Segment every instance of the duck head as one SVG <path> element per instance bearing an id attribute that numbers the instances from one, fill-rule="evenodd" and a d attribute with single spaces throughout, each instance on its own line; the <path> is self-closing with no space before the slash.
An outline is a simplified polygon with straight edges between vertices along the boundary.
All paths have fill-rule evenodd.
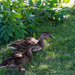
<path id="1" fill-rule="evenodd" d="M 47 31 L 46 31 L 41 34 L 40 38 L 44 39 L 48 37 L 49 37 L 53 39 L 56 37 L 51 36 L 49 32 Z"/>

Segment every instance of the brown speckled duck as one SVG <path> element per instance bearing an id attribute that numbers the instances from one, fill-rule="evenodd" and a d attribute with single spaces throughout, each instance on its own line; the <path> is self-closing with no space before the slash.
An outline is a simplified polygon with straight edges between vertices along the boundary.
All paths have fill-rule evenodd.
<path id="1" fill-rule="evenodd" d="M 38 40 L 33 37 L 28 37 L 24 39 L 21 39 L 8 45 L 8 48 L 13 49 L 14 49 L 18 50 L 23 51 L 25 47 L 26 47 L 30 44 L 34 44 L 35 46 L 36 47 L 31 50 L 33 51 L 37 51 L 41 50 L 44 46 L 44 39 L 48 37 L 52 38 L 53 39 L 55 38 L 53 37 L 49 34 L 50 33 L 46 31 L 44 32 L 40 35 L 40 36 L 39 40 Z"/>
<path id="2" fill-rule="evenodd" d="M 12 67 L 16 69 L 19 69 L 21 71 L 27 71 L 23 68 L 21 68 L 21 65 L 28 63 L 33 59 L 33 57 L 31 49 L 36 46 L 32 45 L 34 44 L 30 44 L 26 49 L 26 50 L 23 51 L 25 52 L 16 52 L 11 54 L 5 59 L 4 59 L 0 65 L 0 68 L 7 67 Z"/>

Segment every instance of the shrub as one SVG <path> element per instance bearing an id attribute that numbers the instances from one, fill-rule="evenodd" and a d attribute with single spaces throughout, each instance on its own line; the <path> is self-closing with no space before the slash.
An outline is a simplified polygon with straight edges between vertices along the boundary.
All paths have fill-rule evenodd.
<path id="1" fill-rule="evenodd" d="M 0 43 L 5 42 L 7 42 L 11 39 L 19 38 L 23 38 L 27 35 L 26 34 L 35 32 L 37 29 L 35 25 L 36 24 L 40 23 L 39 22 L 39 21 L 46 20 L 55 21 L 57 23 L 61 22 L 64 18 L 63 17 L 64 13 L 65 15 L 65 10 L 63 9 L 59 9 L 59 4 L 58 0 L 49 0 L 45 1 L 39 0 L 35 0 L 34 2 L 31 0 L 28 1 L 28 5 L 27 3 L 23 3 L 23 0 L 20 0 L 13 2 L 9 0 L 4 1 L 4 0 L 0 2 L 0 41 L 1 39 Z M 53 9 L 56 8 L 58 9 Z"/>

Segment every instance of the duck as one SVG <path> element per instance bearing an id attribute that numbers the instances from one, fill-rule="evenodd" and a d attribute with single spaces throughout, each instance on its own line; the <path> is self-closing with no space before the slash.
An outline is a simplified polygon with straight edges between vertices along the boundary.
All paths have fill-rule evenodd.
<path id="1" fill-rule="evenodd" d="M 45 38 L 49 37 L 53 39 L 56 37 L 51 36 L 49 32 L 48 31 L 44 31 L 40 36 L 40 38 L 38 40 L 33 37 L 28 37 L 23 39 L 17 40 L 17 41 L 7 45 L 7 47 L 11 49 L 15 49 L 21 51 L 26 50 L 23 48 L 28 47 L 29 44 L 34 44 L 35 48 L 32 48 L 32 50 L 33 52 L 42 50 L 43 49 L 45 44 L 44 41 Z"/>
<path id="2" fill-rule="evenodd" d="M 33 55 L 31 49 L 35 47 L 33 44 L 31 44 L 26 48 L 27 49 L 22 52 L 15 52 L 11 53 L 8 57 L 1 62 L 0 67 L 0 68 L 7 67 L 11 67 L 15 69 L 19 69 L 20 71 L 24 71 L 25 73 L 26 69 L 25 68 L 21 68 L 21 67 L 23 64 L 27 64 L 27 63 L 31 62 L 32 58 L 33 60 Z"/>

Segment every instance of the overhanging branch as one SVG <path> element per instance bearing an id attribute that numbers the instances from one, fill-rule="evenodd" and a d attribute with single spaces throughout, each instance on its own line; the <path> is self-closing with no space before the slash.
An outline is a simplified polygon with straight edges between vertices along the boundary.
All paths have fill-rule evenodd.
<path id="1" fill-rule="evenodd" d="M 23 22 L 33 18 L 34 17 L 36 17 L 45 12 L 47 10 L 43 10 L 43 11 L 32 17 L 30 17 L 24 20 L 21 21 Z"/>

